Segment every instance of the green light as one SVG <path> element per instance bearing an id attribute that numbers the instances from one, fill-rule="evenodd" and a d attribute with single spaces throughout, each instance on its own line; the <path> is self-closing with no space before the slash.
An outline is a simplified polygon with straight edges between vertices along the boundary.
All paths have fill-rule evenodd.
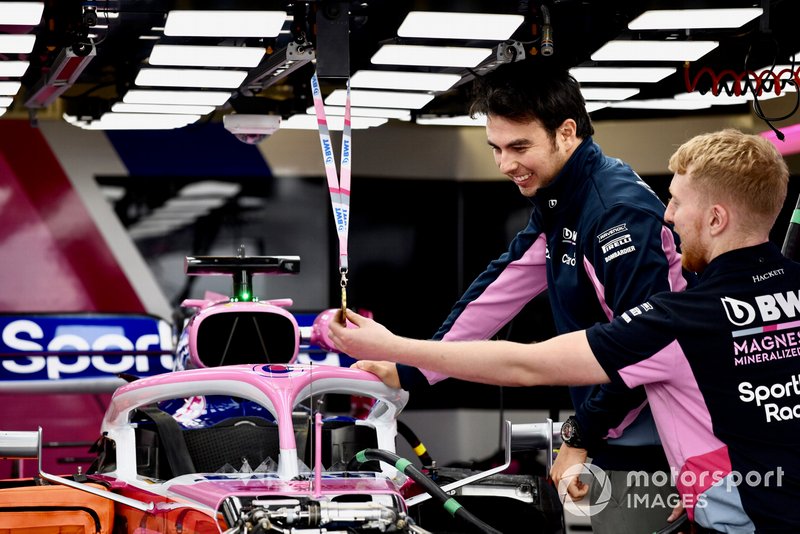
<path id="1" fill-rule="evenodd" d="M 250 300 L 250 296 L 249 292 L 245 291 L 241 293 L 241 300 L 244 301 L 248 301 Z"/>

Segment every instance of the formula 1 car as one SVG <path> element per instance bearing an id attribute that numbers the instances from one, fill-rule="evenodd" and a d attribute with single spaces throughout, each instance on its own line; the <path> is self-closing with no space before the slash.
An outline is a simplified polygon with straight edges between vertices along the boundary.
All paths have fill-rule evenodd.
<path id="1" fill-rule="evenodd" d="M 252 296 L 252 274 L 289 274 L 299 271 L 298 257 L 248 257 L 187 257 L 186 274 L 226 274 L 234 277 L 234 296 L 211 295 L 182 303 L 192 312 L 184 323 L 177 345 L 173 372 L 139 378 L 126 373 L 128 383 L 115 390 L 92 451 L 95 457 L 89 470 L 65 477 L 42 470 L 42 432 L 0 432 L 0 458 L 39 457 L 39 477 L 0 482 L 0 531 L 159 533 L 164 532 L 287 533 L 459 532 L 464 531 L 497 532 L 499 522 L 506 530 L 524 520 L 535 532 L 556 533 L 562 529 L 560 502 L 540 476 L 502 474 L 511 461 L 512 442 L 546 450 L 551 458 L 556 429 L 552 422 L 538 425 L 506 425 L 505 463 L 483 472 L 416 466 L 396 455 L 397 417 L 408 400 L 408 392 L 388 388 L 373 374 L 345 367 L 297 363 L 301 337 L 296 318 L 285 309 L 290 300 L 260 301 Z M 333 313 L 322 313 L 311 326 L 307 351 L 330 351 L 324 333 Z M 454 499 L 469 499 L 466 487 L 491 501 L 495 515 L 479 518 Z M 343 413 L 332 400 L 339 396 L 369 400 L 359 414 Z M 498 498 L 515 511 L 501 513 Z"/>

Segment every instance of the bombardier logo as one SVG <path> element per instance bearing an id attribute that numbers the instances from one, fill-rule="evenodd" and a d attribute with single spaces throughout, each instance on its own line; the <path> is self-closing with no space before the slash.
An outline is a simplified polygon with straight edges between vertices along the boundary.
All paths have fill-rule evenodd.
<path id="1" fill-rule="evenodd" d="M 753 323 L 756 318 L 756 310 L 763 322 L 777 321 L 783 318 L 793 318 L 800 314 L 800 290 L 755 297 L 755 305 L 739 300 L 728 297 L 722 297 L 721 301 L 729 322 L 737 326 L 743 326 Z"/>

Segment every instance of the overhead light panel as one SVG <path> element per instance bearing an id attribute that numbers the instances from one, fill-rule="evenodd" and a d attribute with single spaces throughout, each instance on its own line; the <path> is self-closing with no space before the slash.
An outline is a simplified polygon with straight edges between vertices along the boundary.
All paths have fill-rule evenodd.
<path id="1" fill-rule="evenodd" d="M 598 110 L 603 109 L 609 106 L 612 102 L 594 101 L 586 102 L 585 106 L 587 113 L 591 113 Z"/>
<path id="2" fill-rule="evenodd" d="M 207 37 L 277 37 L 286 19 L 286 11 L 247 11 L 203 10 L 173 10 L 168 13 L 164 32 L 168 36 Z"/>
<path id="3" fill-rule="evenodd" d="M 193 209 L 191 210 L 202 209 L 213 209 L 224 205 L 229 199 L 217 197 L 213 198 L 179 197 L 173 197 L 166 202 L 160 211 L 176 209 L 180 210 Z"/>
<path id="4" fill-rule="evenodd" d="M 316 116 L 306 114 L 296 114 L 281 122 L 280 129 L 318 130 L 318 124 Z M 372 127 L 376 127 L 386 123 L 388 119 L 382 118 L 360 117 L 351 117 L 351 125 L 353 129 L 364 129 Z M 343 130 L 344 122 L 344 117 L 334 116 L 327 118 L 328 128 L 331 130 Z"/>
<path id="5" fill-rule="evenodd" d="M 590 56 L 593 61 L 696 61 L 719 46 L 717 41 L 653 41 L 631 40 L 611 40 Z"/>
<path id="6" fill-rule="evenodd" d="M 429 94 L 421 93 L 382 91 L 351 90 L 351 104 L 355 106 L 387 108 L 420 109 L 433 100 L 434 96 Z M 325 105 L 336 105 L 341 106 L 345 105 L 347 94 L 346 90 L 342 89 L 337 89 L 330 94 L 324 101 Z"/>
<path id="7" fill-rule="evenodd" d="M 462 115 L 460 116 L 450 116 L 446 117 L 442 116 L 423 116 L 417 117 L 416 122 L 419 125 L 459 126 L 471 126 L 486 127 L 486 115 L 479 115 L 474 118 L 467 115 Z"/>
<path id="8" fill-rule="evenodd" d="M 448 90 L 462 78 L 457 74 L 390 71 L 359 70 L 351 78 L 350 83 L 351 87 L 358 88 L 387 89 L 403 90 L 432 91 L 440 92 Z"/>
<path id="9" fill-rule="evenodd" d="M 642 109 L 665 110 L 694 110 L 710 108 L 711 103 L 695 100 L 657 99 L 646 99 L 644 100 L 629 100 L 611 103 L 609 107 L 624 109 Z"/>
<path id="10" fill-rule="evenodd" d="M 492 53 L 492 49 L 488 48 L 459 47 L 385 44 L 372 56 L 371 63 L 376 64 L 422 66 L 449 67 L 472 68 L 477 66 Z"/>
<path id="11" fill-rule="evenodd" d="M 624 100 L 633 96 L 639 93 L 639 89 L 635 88 L 601 87 L 581 87 L 580 90 L 585 100 L 613 101 Z"/>
<path id="12" fill-rule="evenodd" d="M 729 94 L 722 89 L 717 96 L 710 91 L 704 94 L 698 92 L 694 92 L 677 94 L 675 98 L 679 100 L 690 101 L 700 101 L 709 103 L 711 105 L 732 105 L 748 103 L 754 99 L 753 94 L 749 92 L 739 95 Z M 761 101 L 777 98 L 784 95 L 788 89 L 788 85 L 780 95 L 773 92 L 768 92 L 764 91 L 757 97 Z"/>
<path id="13" fill-rule="evenodd" d="M 358 107 L 351 107 L 351 116 L 356 117 L 372 117 L 398 119 L 406 121 L 410 119 L 410 110 L 406 109 L 378 108 Z M 332 106 L 324 105 L 326 116 L 343 116 L 345 113 L 345 106 Z M 306 109 L 306 113 L 312 115 L 316 114 L 316 109 L 312 106 Z"/>
<path id="14" fill-rule="evenodd" d="M 524 17 L 520 15 L 510 15 L 486 13 L 430 12 L 420 11 L 410 11 L 400 26 L 397 33 L 399 37 L 420 38 L 434 38 L 503 41 L 509 39 L 514 32 L 524 21 Z"/>
<path id="15" fill-rule="evenodd" d="M 676 72 L 676 68 L 662 67 L 574 67 L 569 72 L 579 83 L 656 83 Z"/>
<path id="16" fill-rule="evenodd" d="M 0 35 L 0 53 L 8 53 L 27 54 L 32 52 L 36 40 L 36 36 L 31 34 L 8 34 L 6 35 Z"/>
<path id="17" fill-rule="evenodd" d="M 664 30 L 687 29 L 708 29 L 739 28 L 763 14 L 763 8 L 721 8 L 719 9 L 682 9 L 654 10 L 646 11 L 627 25 L 630 30 Z"/>
<path id="18" fill-rule="evenodd" d="M 228 70 L 209 70 L 197 69 L 141 68 L 134 82 L 138 86 L 156 86 L 210 88 L 226 88 L 233 89 L 240 86 L 248 74 L 246 71 Z"/>
<path id="19" fill-rule="evenodd" d="M 21 82 L 17 81 L 0 81 L 0 95 L 16 95 L 21 87 Z"/>
<path id="20" fill-rule="evenodd" d="M 186 197 L 209 196 L 229 197 L 238 193 L 241 189 L 241 185 L 237 183 L 214 180 L 205 180 L 184 186 L 178 193 L 179 196 Z"/>
<path id="21" fill-rule="evenodd" d="M 213 112 L 217 107 L 209 105 L 179 105 L 157 104 L 137 104 L 121 102 L 116 102 L 111 106 L 111 111 L 117 113 L 149 113 L 172 114 L 183 114 L 206 115 Z"/>
<path id="22" fill-rule="evenodd" d="M 0 26 L 9 25 L 16 25 L 33 26 L 38 25 L 41 20 L 44 7 L 44 2 L 0 2 Z"/>
<path id="23" fill-rule="evenodd" d="M 108 112 L 103 114 L 98 120 L 87 121 L 79 120 L 70 120 L 64 117 L 67 122 L 87 130 L 128 130 L 171 129 L 183 127 L 200 119 L 200 115 L 181 115 L 147 114 L 119 113 Z"/>
<path id="24" fill-rule="evenodd" d="M 249 68 L 257 66 L 265 54 L 266 49 L 259 47 L 219 46 L 200 46 L 155 44 L 149 58 L 150 65 L 174 66 L 233 67 L 244 67 Z"/>
<path id="25" fill-rule="evenodd" d="M 219 106 L 224 104 L 231 96 L 231 92 L 209 91 L 189 91 L 167 90 L 152 90 L 132 89 L 127 92 L 123 98 L 123 102 L 127 103 L 148 104 L 203 105 Z"/>
<path id="26" fill-rule="evenodd" d="M 29 61 L 15 61 L 17 60 L 3 61 L 0 60 L 0 76 L 5 77 L 22 77 L 29 66 Z"/>

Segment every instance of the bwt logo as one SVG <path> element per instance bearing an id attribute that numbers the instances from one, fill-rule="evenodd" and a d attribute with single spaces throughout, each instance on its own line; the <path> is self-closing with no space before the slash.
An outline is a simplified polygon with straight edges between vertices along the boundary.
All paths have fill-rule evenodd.
<path id="1" fill-rule="evenodd" d="M 347 139 L 343 143 L 343 152 L 342 163 L 344 164 L 349 163 L 350 157 L 350 143 Z"/>
<path id="2" fill-rule="evenodd" d="M 347 224 L 347 211 L 341 208 L 337 207 L 335 210 L 335 215 L 337 226 L 339 230 L 343 230 Z"/>
<path id="3" fill-rule="evenodd" d="M 562 229 L 562 236 L 564 240 L 573 243 L 577 240 L 577 232 L 574 230 L 569 229 L 565 227 L 565 228 Z"/>
<path id="4" fill-rule="evenodd" d="M 333 161 L 333 157 L 332 148 L 330 144 L 330 139 L 323 139 L 323 151 L 326 165 Z"/>
<path id="5" fill-rule="evenodd" d="M 800 313 L 800 290 L 795 292 L 777 293 L 769 295 L 763 295 L 755 297 L 755 307 L 750 303 L 728 297 L 722 297 L 721 300 L 729 322 L 737 326 L 744 326 L 754 322 L 758 313 L 762 321 L 766 322 L 779 320 L 783 318 L 793 318 Z"/>

